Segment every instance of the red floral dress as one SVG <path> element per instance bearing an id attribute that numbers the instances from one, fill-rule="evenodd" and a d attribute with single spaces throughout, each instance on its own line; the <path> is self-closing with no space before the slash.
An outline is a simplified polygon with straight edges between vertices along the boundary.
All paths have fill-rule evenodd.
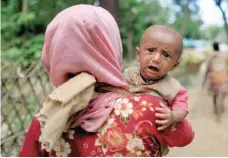
<path id="1" fill-rule="evenodd" d="M 89 133 L 80 128 L 70 129 L 65 133 L 63 133 L 61 140 L 56 144 L 53 150 L 49 151 L 42 142 L 39 122 L 34 118 L 31 124 L 20 152 L 18 156 L 65 156 L 84 156 L 82 157 L 91 156 L 102 156 L 100 157 L 109 156 L 163 156 L 162 151 L 163 147 L 168 146 L 172 147 L 175 146 L 184 146 L 188 144 L 193 140 L 194 134 L 191 127 L 187 121 L 183 121 L 161 132 L 157 131 L 156 129 L 154 108 L 166 103 L 159 97 L 148 95 L 139 95 L 132 97 L 121 97 L 117 99 L 113 106 L 114 110 L 100 129 L 95 133 Z"/>

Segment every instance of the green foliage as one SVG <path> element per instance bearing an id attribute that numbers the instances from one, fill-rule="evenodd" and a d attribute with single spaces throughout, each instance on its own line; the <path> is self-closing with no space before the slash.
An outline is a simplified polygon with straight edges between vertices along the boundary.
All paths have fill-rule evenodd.
<path id="1" fill-rule="evenodd" d="M 136 47 L 139 43 L 140 38 L 145 29 L 151 25 L 156 24 L 166 24 L 168 20 L 169 17 L 167 16 L 169 11 L 169 9 L 165 7 L 161 7 L 161 6 L 158 0 L 152 0 L 154 1 L 148 0 L 128 0 L 126 1 L 120 1 L 120 21 L 119 26 L 120 24 L 120 29 L 123 45 L 124 55 L 125 57 L 127 53 L 129 53 L 127 49 L 127 41 L 129 37 L 129 30 L 133 35 L 133 39 L 132 43 L 133 47 Z"/>
<path id="2" fill-rule="evenodd" d="M 171 24 L 178 30 L 179 30 L 184 37 L 194 39 L 200 39 L 201 37 L 201 31 L 199 26 L 203 25 L 202 24 L 202 20 L 200 18 L 199 11 L 198 0 L 173 0 L 173 4 L 178 8 L 176 12 L 175 13 L 175 19 L 173 23 Z"/>
<path id="3" fill-rule="evenodd" d="M 22 61 L 24 65 L 28 65 L 33 60 L 39 59 L 41 55 L 45 29 L 47 25 L 54 17 L 58 13 L 62 10 L 70 6 L 81 3 L 94 3 L 94 0 L 41 0 L 28 0 L 28 10 L 23 10 L 23 7 L 26 1 L 22 0 L 2 0 L 1 16 L 2 23 L 1 30 L 1 41 L 2 45 L 1 52 L 2 59 L 18 60 Z M 185 31 L 185 37 L 196 39 L 201 38 L 202 34 L 199 26 L 203 23 L 202 22 L 198 13 L 199 9 L 197 0 L 172 0 L 169 5 L 162 5 L 164 1 L 154 0 L 119 0 L 119 23 L 125 57 L 128 56 L 129 51 L 134 51 L 134 49 L 138 44 L 143 31 L 149 26 L 153 24 L 165 24 L 175 28 L 180 31 Z M 213 37 L 214 31 L 211 31 L 211 34 L 202 36 L 208 39 Z M 128 38 L 132 35 L 131 39 Z M 186 24 L 183 24 L 185 20 Z M 129 48 L 133 49 L 128 50 Z"/>
<path id="4" fill-rule="evenodd" d="M 41 0 L 29 0 L 28 11 L 26 12 L 22 9 L 23 3 L 26 1 L 20 0 L 6 0 L 2 2 L 1 16 L 2 14 L 1 21 L 2 19 L 1 34 L 2 52 L 1 54 L 2 60 L 17 60 L 21 61 L 26 68 L 32 61 L 40 59 L 44 38 L 45 29 L 47 25 L 54 17 L 57 13 L 66 8 L 70 6 L 74 5 L 78 3 L 84 3 L 86 0 L 77 0 L 75 3 L 75 0 L 64 0 L 66 1 L 58 0 L 47 0 L 49 1 Z"/>
<path id="5" fill-rule="evenodd" d="M 2 36 L 1 40 L 2 46 L 2 51 L 1 56 L 4 61 L 4 59 L 13 60 L 20 60 L 23 62 L 25 66 L 29 64 L 30 60 L 38 59 L 40 57 L 41 47 L 43 43 L 43 34 L 36 34 L 32 31 L 36 23 L 36 19 L 35 12 L 29 12 L 25 14 L 25 13 L 18 11 L 18 6 L 20 6 L 20 1 L 10 0 L 4 3 L 1 11 L 2 17 L 2 23 L 1 32 Z"/>
<path id="6" fill-rule="evenodd" d="M 209 26 L 202 29 L 202 36 L 204 39 L 211 40 L 215 40 L 221 42 L 225 42 L 226 40 L 225 34 L 226 35 L 224 27 L 220 26 Z M 223 37 L 220 36 L 223 35 Z"/>

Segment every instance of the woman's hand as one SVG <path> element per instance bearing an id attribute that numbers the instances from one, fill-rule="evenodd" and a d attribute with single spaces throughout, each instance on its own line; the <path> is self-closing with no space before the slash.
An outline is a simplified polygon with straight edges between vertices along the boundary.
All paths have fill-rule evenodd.
<path id="1" fill-rule="evenodd" d="M 159 125 L 161 125 L 156 129 L 160 130 L 163 130 L 170 126 L 170 125 L 174 123 L 174 114 L 172 110 L 163 104 L 161 102 L 160 105 L 162 107 L 159 107 L 155 108 L 156 114 L 155 112 L 155 116 L 158 118 L 155 122 Z"/>

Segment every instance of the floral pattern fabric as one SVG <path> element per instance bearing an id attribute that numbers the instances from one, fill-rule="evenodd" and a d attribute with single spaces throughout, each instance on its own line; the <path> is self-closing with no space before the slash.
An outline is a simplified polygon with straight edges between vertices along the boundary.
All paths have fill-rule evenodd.
<path id="1" fill-rule="evenodd" d="M 180 146 L 186 145 L 192 141 L 193 137 L 192 130 L 187 122 L 182 122 L 186 125 L 174 125 L 166 130 L 161 132 L 156 131 L 157 127 L 155 123 L 155 115 L 154 108 L 161 104 L 165 104 L 161 98 L 149 95 L 138 95 L 133 97 L 119 97 L 113 105 L 114 109 L 102 127 L 99 128 L 98 132 L 94 133 L 85 132 L 84 130 L 79 127 L 74 129 L 70 129 L 62 135 L 62 138 L 57 142 L 52 150 L 46 148 L 40 136 L 40 127 L 38 121 L 34 119 L 26 136 L 24 144 L 21 149 L 19 156 L 56 156 L 60 157 L 73 156 L 124 156 L 163 156 L 163 148 L 167 146 Z M 185 131 L 189 131 L 190 135 L 186 135 Z M 177 141 L 177 139 L 181 139 L 181 141 Z"/>

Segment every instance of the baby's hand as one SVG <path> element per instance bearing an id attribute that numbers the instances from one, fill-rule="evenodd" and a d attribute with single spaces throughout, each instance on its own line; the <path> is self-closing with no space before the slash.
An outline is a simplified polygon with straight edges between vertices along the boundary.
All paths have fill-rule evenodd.
<path id="1" fill-rule="evenodd" d="M 158 128 L 158 130 L 163 130 L 170 126 L 174 121 L 174 118 L 173 111 L 169 108 L 163 104 L 161 102 L 160 106 L 162 107 L 156 108 L 155 107 L 156 112 L 155 115 L 158 119 L 155 122 L 160 125 Z"/>

